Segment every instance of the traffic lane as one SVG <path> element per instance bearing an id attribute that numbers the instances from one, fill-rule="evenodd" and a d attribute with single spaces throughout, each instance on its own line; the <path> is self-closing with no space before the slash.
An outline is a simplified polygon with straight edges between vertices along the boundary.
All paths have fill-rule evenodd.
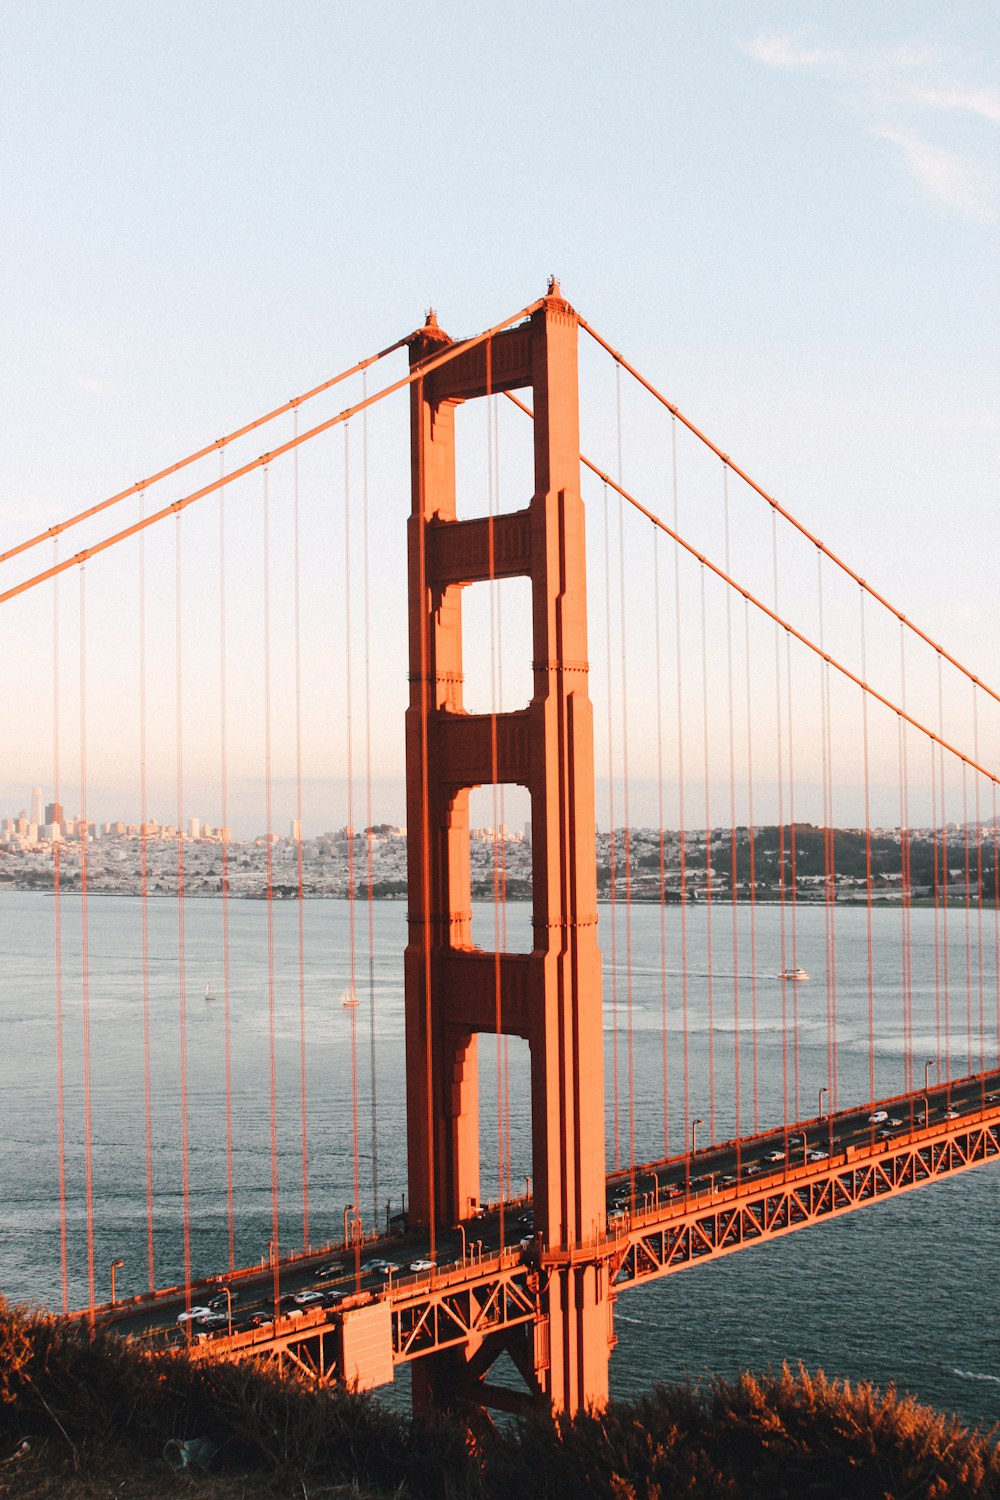
<path id="1" fill-rule="evenodd" d="M 904 1135 L 912 1128 L 922 1127 L 924 1091 L 906 1098 L 880 1102 L 809 1122 L 808 1128 L 793 1126 L 758 1135 L 749 1142 L 732 1142 L 706 1147 L 689 1157 L 679 1157 L 656 1167 L 636 1169 L 634 1203 L 641 1212 L 645 1198 L 652 1205 L 654 1191 L 660 1202 L 673 1200 L 686 1190 L 710 1187 L 713 1176 L 717 1187 L 725 1176 L 731 1179 L 727 1186 L 748 1177 L 780 1173 L 787 1167 L 809 1164 L 809 1152 L 825 1151 L 827 1159 L 851 1146 Z M 951 1107 L 960 1115 L 970 1109 L 1000 1102 L 1000 1070 L 985 1075 L 934 1087 L 926 1092 L 929 1121 L 940 1121 Z M 632 1196 L 629 1178 L 619 1176 L 608 1185 L 607 1209 L 631 1207 Z M 886 1121 L 871 1118 L 885 1109 Z M 769 1160 L 770 1154 L 782 1153 L 777 1159 Z"/>

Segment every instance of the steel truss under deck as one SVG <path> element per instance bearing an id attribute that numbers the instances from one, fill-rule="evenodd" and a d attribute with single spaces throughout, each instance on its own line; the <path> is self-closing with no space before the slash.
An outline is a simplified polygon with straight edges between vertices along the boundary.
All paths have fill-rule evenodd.
<path id="1" fill-rule="evenodd" d="M 779 1184 L 772 1181 L 713 1192 L 710 1204 L 675 1206 L 632 1218 L 621 1234 L 612 1265 L 617 1292 L 675 1271 L 840 1215 L 1000 1157 L 1000 1118 L 948 1127 L 946 1136 L 940 1127 L 919 1131 L 913 1140 L 879 1142 L 872 1148 L 850 1148 L 842 1160 L 790 1169 Z"/>
<path id="2" fill-rule="evenodd" d="M 295 1370 L 319 1386 L 345 1380 L 362 1388 L 391 1380 L 394 1367 L 446 1350 L 463 1350 L 472 1374 L 484 1345 L 505 1344 L 519 1365 L 535 1365 L 535 1377 L 547 1361 L 548 1335 L 542 1304 L 546 1281 L 566 1255 L 509 1250 L 348 1298 L 335 1310 L 318 1309 L 249 1331 L 189 1345 L 188 1354 L 195 1360 L 256 1360 Z M 618 1233 L 572 1252 L 572 1261 L 604 1266 L 614 1295 L 671 1273 L 773 1239 L 1000 1158 L 1000 1109 L 994 1104 L 958 1121 L 943 1121 L 899 1138 L 851 1146 L 832 1160 L 779 1169 L 768 1177 L 702 1193 L 627 1217 Z M 378 1319 L 380 1354 L 368 1367 L 345 1358 L 352 1319 Z M 495 1390 L 493 1404 L 504 1404 L 504 1392 Z M 533 1385 L 530 1368 L 524 1368 L 526 1384 Z"/>

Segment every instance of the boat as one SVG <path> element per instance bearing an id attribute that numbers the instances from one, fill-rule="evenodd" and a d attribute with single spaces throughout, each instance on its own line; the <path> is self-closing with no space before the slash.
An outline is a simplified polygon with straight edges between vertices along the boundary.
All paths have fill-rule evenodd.
<path id="1" fill-rule="evenodd" d="M 217 998 L 212 989 L 211 984 L 206 984 L 204 997 L 207 1002 L 214 1002 Z"/>
<path id="2" fill-rule="evenodd" d="M 778 975 L 779 979 L 797 982 L 804 982 L 808 981 L 810 976 L 807 971 L 800 967 L 793 969 L 785 969 Z"/>
<path id="3" fill-rule="evenodd" d="M 359 1000 L 356 994 L 349 988 L 343 991 L 340 1001 L 342 1008 L 349 1009 L 356 1009 L 359 1005 Z"/>

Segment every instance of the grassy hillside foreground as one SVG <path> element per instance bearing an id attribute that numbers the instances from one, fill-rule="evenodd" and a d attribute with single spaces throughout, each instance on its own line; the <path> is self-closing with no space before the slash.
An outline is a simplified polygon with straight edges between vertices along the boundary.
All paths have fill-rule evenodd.
<path id="1" fill-rule="evenodd" d="M 463 1426 L 443 1420 L 410 1423 L 367 1398 L 317 1391 L 243 1367 L 191 1365 L 182 1357 L 149 1360 L 110 1338 L 89 1339 L 0 1301 L 0 1495 L 15 1500 L 101 1500 L 112 1496 L 140 1500 L 194 1493 L 215 1500 L 261 1500 L 265 1497 L 334 1500 L 343 1496 L 424 1500 L 565 1500 L 586 1495 L 625 1500 L 695 1497 L 699 1500 L 801 1500 L 977 1500 L 1000 1496 L 1000 1453 L 993 1439 L 905 1398 L 808 1374 L 720 1381 L 703 1391 L 658 1388 L 646 1398 L 569 1422 L 535 1419 L 469 1440 Z M 208 1467 L 173 1471 L 163 1456 L 170 1439 L 211 1438 L 219 1446 Z"/>

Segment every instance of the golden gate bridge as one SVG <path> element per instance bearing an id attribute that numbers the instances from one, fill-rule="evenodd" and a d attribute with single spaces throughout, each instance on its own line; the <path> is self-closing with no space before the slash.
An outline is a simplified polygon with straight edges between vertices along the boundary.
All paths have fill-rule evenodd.
<path id="1" fill-rule="evenodd" d="M 182 1338 L 193 1357 L 287 1361 L 316 1379 L 376 1387 L 410 1364 L 417 1402 L 568 1409 L 606 1400 L 616 1298 L 653 1279 L 857 1209 L 995 1158 L 1000 1150 L 1000 911 L 996 753 L 999 696 L 797 520 L 566 301 L 554 279 L 543 297 L 475 337 L 453 340 L 431 314 L 416 332 L 196 451 L 0 554 L 0 602 L 13 639 L 52 637 L 52 708 L 47 724 L 15 713 L 7 743 L 46 744 L 57 809 L 68 792 L 80 798 L 73 839 L 51 835 L 53 1129 L 60 1240 L 51 1276 L 68 1314 L 78 1212 L 88 1295 L 76 1315 L 160 1346 Z M 143 1028 L 142 1085 L 131 1125 L 145 1180 L 146 1291 L 102 1304 L 96 1286 L 102 1187 L 94 1118 L 94 1022 L 107 978 L 88 948 L 92 796 L 117 775 L 136 792 Z M 398 1223 L 412 1271 L 374 1257 L 398 1238 L 380 1234 L 379 1155 L 403 1149 L 377 1130 L 380 996 L 374 970 L 374 802 L 395 688 L 380 674 L 390 619 L 408 631 L 404 772 L 408 872 L 404 968 L 407 1214 Z M 345 1044 L 351 1197 L 340 1243 L 315 1244 L 314 1123 L 326 1090 L 308 1059 L 317 983 L 310 969 L 302 822 L 317 772 L 339 777 L 346 836 Z M 185 896 L 193 859 L 184 824 L 194 785 L 203 800 L 211 757 L 219 813 L 223 1046 L 226 1265 L 195 1265 L 191 1248 L 190 1025 Z M 255 996 L 269 1042 L 264 1130 L 249 1144 L 233 1124 L 233 796 L 253 759 L 262 793 L 264 941 Z M 154 1041 L 158 987 L 150 942 L 152 781 L 175 795 L 176 1055 L 168 1076 Z M 290 1101 L 278 1082 L 280 966 L 275 954 L 277 816 L 292 812 L 298 1075 Z M 637 1085 L 636 1046 L 651 1009 L 638 1001 L 635 926 L 640 891 L 658 913 L 656 1124 Z M 265 1265 L 240 1263 L 237 1151 L 250 1145 L 268 1160 L 271 1240 Z M 398 422 L 409 402 L 409 511 L 405 591 L 384 550 L 406 471 L 385 466 L 369 435 L 375 420 Z M 531 938 L 520 952 L 508 932 L 506 808 L 530 807 Z M 492 797 L 491 933 L 473 909 L 469 806 L 481 787 Z M 864 1029 L 844 1057 L 844 929 L 847 912 L 861 924 Z M 480 1037 L 494 1039 L 496 1196 L 483 1191 Z M 299 1236 L 289 1245 L 278 1124 L 299 1113 Z M 530 1120 L 530 1180 L 513 1191 L 510 1102 L 520 1055 Z M 164 1196 L 175 1197 L 183 1276 L 165 1288 L 156 1275 Z M 157 1167 L 157 1089 L 177 1090 L 176 1172 Z M 779 1030 L 780 1090 L 765 1099 L 757 1045 L 765 1022 Z M 802 968 L 805 903 L 822 924 L 822 967 Z M 598 913 L 597 821 L 606 822 L 606 903 Z M 521 1390 L 489 1380 L 501 1353 L 515 1364 Z M 370 1233 L 361 1226 L 364 1162 L 372 1169 Z M 407 367 L 370 391 L 375 367 L 405 357 Z M 606 1132 L 605 1014 L 610 1014 L 610 1130 Z M 636 837 L 638 804 L 652 812 L 653 840 Z M 530 658 L 511 706 L 511 656 Z M 176 1321 L 221 1293 L 226 1311 Z M 67 1080 L 80 1037 L 79 1110 Z M 240 1297 L 265 1311 L 233 1321 Z M 803 1056 L 806 1023 L 823 1043 Z"/>

